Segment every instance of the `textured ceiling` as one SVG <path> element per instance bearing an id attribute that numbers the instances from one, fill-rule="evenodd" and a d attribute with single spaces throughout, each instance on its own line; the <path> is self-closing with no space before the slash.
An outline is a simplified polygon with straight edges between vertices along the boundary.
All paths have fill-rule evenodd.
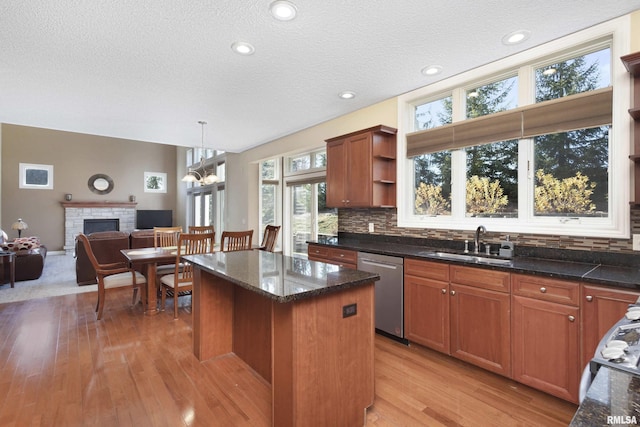
<path id="1" fill-rule="evenodd" d="M 640 0 L 467 0 L 352 0 L 294 0 L 299 16 L 289 23 L 274 20 L 268 10 L 271 0 L 123 0 L 94 1 L 72 0 L 0 0 L 0 122 L 185 146 L 200 146 L 200 120 L 207 121 L 205 145 L 236 153 L 437 81 L 420 73 L 425 65 L 437 64 L 444 67 L 440 80 L 640 8 Z M 532 36 L 519 46 L 504 46 L 500 40 L 505 34 L 521 29 L 531 30 Z M 237 40 L 253 43 L 257 51 L 249 57 L 232 53 L 230 45 Z M 346 101 L 337 97 L 342 90 L 355 91 L 357 98 Z"/>

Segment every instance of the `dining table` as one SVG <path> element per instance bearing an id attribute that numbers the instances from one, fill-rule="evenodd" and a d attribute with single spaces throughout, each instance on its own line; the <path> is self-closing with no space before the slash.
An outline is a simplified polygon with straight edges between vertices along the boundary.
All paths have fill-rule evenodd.
<path id="1" fill-rule="evenodd" d="M 156 283 L 157 268 L 159 264 L 176 262 L 177 247 L 173 246 L 171 247 L 157 247 L 126 249 L 122 249 L 121 252 L 134 268 L 138 266 L 143 266 L 146 279 L 146 289 L 142 294 L 145 315 L 156 315 L 159 311 L 158 306 L 157 289 L 158 287 Z"/>

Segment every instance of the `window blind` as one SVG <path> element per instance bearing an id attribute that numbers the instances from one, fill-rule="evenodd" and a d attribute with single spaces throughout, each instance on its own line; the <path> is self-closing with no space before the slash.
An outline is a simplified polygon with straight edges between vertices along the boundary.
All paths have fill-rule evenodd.
<path id="1" fill-rule="evenodd" d="M 424 154 L 507 140 L 532 137 L 547 134 L 562 132 L 611 124 L 612 120 L 612 109 L 613 87 L 605 88 L 529 105 L 485 116 L 461 121 L 431 129 L 407 133 L 407 156 L 411 157 Z"/>

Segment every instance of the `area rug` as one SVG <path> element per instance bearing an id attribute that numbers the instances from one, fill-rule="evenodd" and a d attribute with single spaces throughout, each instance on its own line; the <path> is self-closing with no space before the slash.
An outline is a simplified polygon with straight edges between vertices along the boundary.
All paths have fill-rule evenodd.
<path id="1" fill-rule="evenodd" d="M 26 281 L 20 281 L 15 283 L 15 287 L 11 288 L 9 283 L 0 286 L 0 304 L 38 298 L 43 298 L 63 295 L 97 291 L 97 285 L 78 286 L 76 282 L 75 271 L 75 259 L 72 255 L 56 254 L 48 254 L 46 258 L 42 275 L 39 279 Z"/>

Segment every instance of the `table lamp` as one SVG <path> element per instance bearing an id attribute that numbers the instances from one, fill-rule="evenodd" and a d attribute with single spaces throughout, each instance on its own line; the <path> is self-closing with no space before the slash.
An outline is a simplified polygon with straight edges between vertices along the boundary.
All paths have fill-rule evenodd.
<path id="1" fill-rule="evenodd" d="M 24 222 L 20 217 L 17 221 L 18 222 L 14 222 L 11 227 L 14 230 L 18 230 L 18 239 L 19 237 L 20 239 L 22 230 L 24 230 L 28 228 L 28 224 Z"/>

